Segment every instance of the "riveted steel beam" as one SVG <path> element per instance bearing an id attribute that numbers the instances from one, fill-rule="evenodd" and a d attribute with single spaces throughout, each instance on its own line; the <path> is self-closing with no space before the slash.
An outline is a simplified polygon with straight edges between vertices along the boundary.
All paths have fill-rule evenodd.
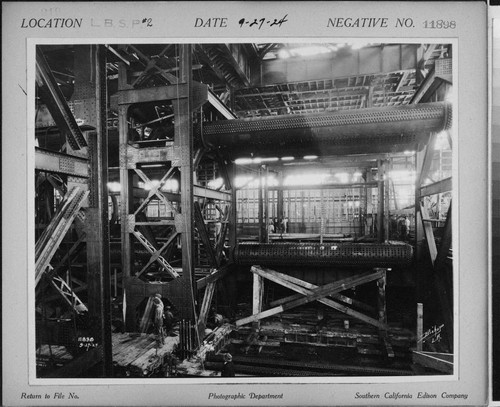
<path id="1" fill-rule="evenodd" d="M 331 112 L 323 114 L 264 117 L 257 119 L 241 119 L 208 123 L 203 126 L 203 130 L 198 129 L 198 133 L 201 137 L 205 145 L 226 150 L 235 150 L 239 155 L 250 154 L 281 154 L 295 151 L 310 154 L 324 155 L 333 154 L 356 154 L 369 152 L 376 153 L 400 152 L 407 150 L 421 150 L 427 142 L 431 132 L 437 132 L 451 127 L 451 105 L 443 102 L 380 108 L 372 108 Z"/>
<path id="2" fill-rule="evenodd" d="M 388 267 L 409 265 L 413 258 L 413 247 L 404 243 L 391 244 L 387 243 L 305 243 L 269 244 L 249 242 L 237 244 L 234 254 L 235 261 L 239 264 L 246 265 L 253 265 L 257 264 L 266 266 L 279 265 L 341 266 L 372 267 Z"/>
<path id="3" fill-rule="evenodd" d="M 79 127 L 53 75 L 41 49 L 37 46 L 36 57 L 36 75 L 39 92 L 50 111 L 51 115 L 57 124 L 61 132 L 65 134 L 70 145 L 74 150 L 78 150 L 83 147 L 88 146 Z"/>
<path id="4" fill-rule="evenodd" d="M 51 151 L 36 147 L 35 150 L 35 169 L 38 170 L 54 173 L 64 174 L 77 177 L 88 178 L 89 174 L 88 169 L 88 160 L 70 155 L 62 153 Z"/>

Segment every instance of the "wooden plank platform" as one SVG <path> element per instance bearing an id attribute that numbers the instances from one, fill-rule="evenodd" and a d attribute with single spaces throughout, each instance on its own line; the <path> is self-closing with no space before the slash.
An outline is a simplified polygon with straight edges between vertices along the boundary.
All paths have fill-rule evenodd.
<path id="1" fill-rule="evenodd" d="M 179 336 L 172 337 L 172 336 L 165 337 L 164 345 L 159 344 L 156 335 L 152 334 L 128 333 L 112 333 L 113 362 L 118 366 L 125 368 L 134 376 L 147 376 L 160 368 L 166 358 L 168 358 L 178 345 L 179 341 Z"/>
<path id="2" fill-rule="evenodd" d="M 36 356 L 42 358 L 52 358 L 62 362 L 67 362 L 73 359 L 73 357 L 67 350 L 65 346 L 55 345 L 42 344 L 36 351 Z"/>

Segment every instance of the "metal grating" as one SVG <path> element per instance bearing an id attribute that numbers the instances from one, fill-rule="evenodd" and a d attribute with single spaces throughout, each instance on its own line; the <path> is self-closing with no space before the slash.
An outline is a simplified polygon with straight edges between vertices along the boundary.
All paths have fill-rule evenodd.
<path id="1" fill-rule="evenodd" d="M 342 243 L 336 244 L 302 243 L 264 244 L 248 242 L 238 244 L 235 254 L 235 261 L 241 265 L 259 265 L 263 266 L 290 265 L 329 266 L 331 265 L 344 266 L 358 266 L 381 267 L 402 266 L 409 265 L 413 258 L 413 249 L 411 245 L 403 243 L 385 243 L 381 244 L 371 243 Z"/>

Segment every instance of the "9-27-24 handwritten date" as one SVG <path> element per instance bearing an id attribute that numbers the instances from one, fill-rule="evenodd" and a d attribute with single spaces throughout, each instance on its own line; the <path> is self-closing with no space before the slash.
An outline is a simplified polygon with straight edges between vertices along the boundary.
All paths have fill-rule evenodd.
<path id="1" fill-rule="evenodd" d="M 283 23 L 287 22 L 288 20 L 286 19 L 288 15 L 285 15 L 285 16 L 278 20 L 276 17 L 272 22 L 271 19 L 263 18 L 258 19 L 256 18 L 248 20 L 242 17 L 239 21 L 240 28 L 241 28 L 245 27 L 243 26 L 254 27 L 260 30 L 264 25 L 265 24 L 269 26 L 269 27 L 278 26 L 276 27 L 281 27 Z"/>

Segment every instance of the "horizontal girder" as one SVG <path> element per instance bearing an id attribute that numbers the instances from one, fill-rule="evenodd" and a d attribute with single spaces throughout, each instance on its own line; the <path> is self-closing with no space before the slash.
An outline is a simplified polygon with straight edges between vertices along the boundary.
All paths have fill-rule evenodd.
<path id="1" fill-rule="evenodd" d="M 408 150 L 420 150 L 427 143 L 430 132 L 438 132 L 451 126 L 451 105 L 443 102 L 390 107 L 338 111 L 311 115 L 288 115 L 212 122 L 204 124 L 202 130 L 196 129 L 205 145 L 236 153 L 240 156 L 249 155 L 263 156 L 272 154 L 277 155 L 294 153 L 325 155 L 396 152 Z"/>
<path id="2" fill-rule="evenodd" d="M 336 266 L 379 267 L 405 266 L 411 263 L 413 256 L 413 249 L 411 245 L 399 242 L 389 243 L 280 243 L 267 244 L 250 242 L 244 242 L 237 245 L 234 253 L 235 261 L 241 265 L 250 265 L 273 266 L 283 265 Z"/>

